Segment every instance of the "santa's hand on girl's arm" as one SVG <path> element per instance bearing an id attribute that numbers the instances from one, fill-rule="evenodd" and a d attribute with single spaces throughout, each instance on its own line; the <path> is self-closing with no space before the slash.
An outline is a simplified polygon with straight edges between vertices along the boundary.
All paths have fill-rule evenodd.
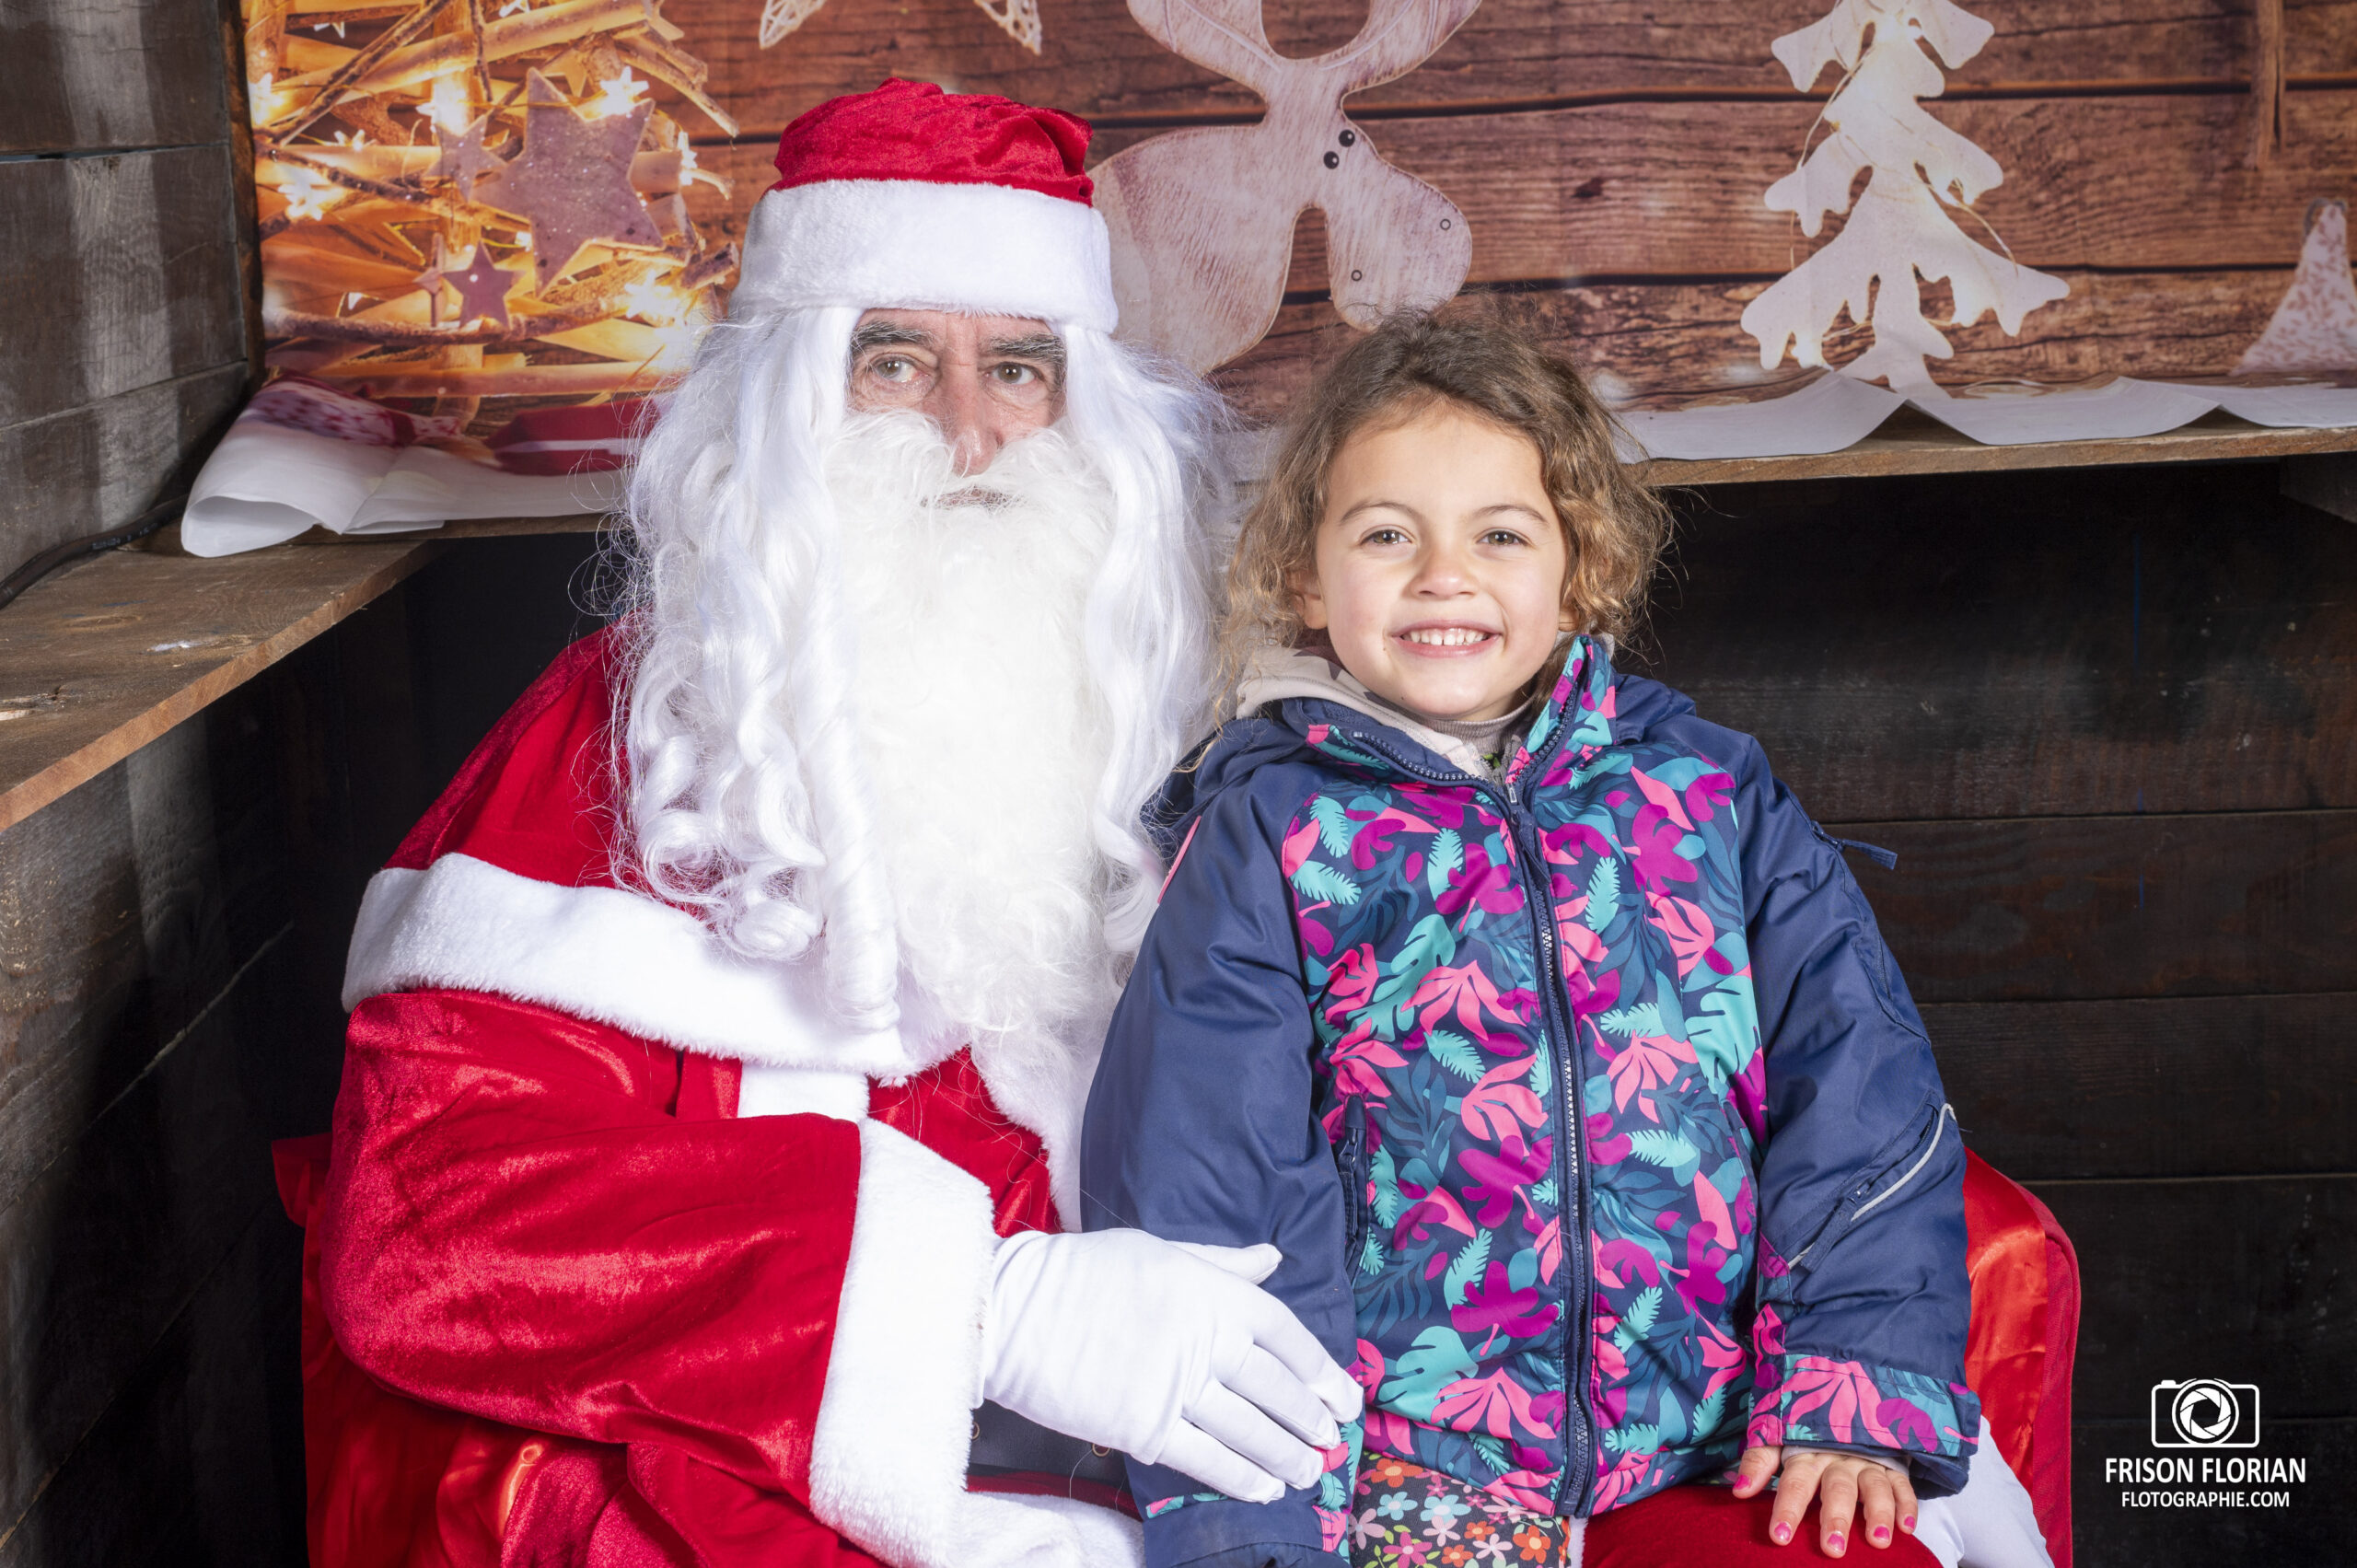
<path id="1" fill-rule="evenodd" d="M 1771 1537 L 1780 1546 L 1795 1539 L 1811 1499 L 1819 1502 L 1818 1542 L 1827 1556 L 1841 1556 L 1848 1551 L 1855 1520 L 1870 1547 L 1888 1548 L 1898 1532 L 1913 1533 L 1919 1510 L 1910 1477 L 1893 1467 L 1862 1456 L 1818 1450 L 1755 1446 L 1745 1449 L 1736 1473 L 1735 1494 L 1742 1499 L 1756 1496 L 1782 1469 L 1771 1525 Z"/>
<path id="2" fill-rule="evenodd" d="M 1258 1286 L 1281 1260 L 1274 1247 L 1223 1248 L 1173 1243 L 1135 1229 L 1081 1234 L 1021 1233 L 1001 1242 L 994 1260 L 984 1333 L 982 1397 L 1055 1431 L 1179 1470 L 1241 1501 L 1267 1502 L 1316 1482 L 1342 1422 L 1359 1414 L 1362 1391 L 1283 1304 Z"/>

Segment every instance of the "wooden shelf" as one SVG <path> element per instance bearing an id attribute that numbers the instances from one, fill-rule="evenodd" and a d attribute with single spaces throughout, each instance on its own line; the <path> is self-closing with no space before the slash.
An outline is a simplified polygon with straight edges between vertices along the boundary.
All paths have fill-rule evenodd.
<path id="1" fill-rule="evenodd" d="M 389 590 L 447 548 L 434 534 L 407 535 L 325 548 L 296 542 L 225 559 L 199 559 L 179 552 L 176 525 L 151 549 L 121 549 L 65 570 L 31 587 L 0 614 L 0 830 L 13 825 L 158 737 Z"/>
<path id="2" fill-rule="evenodd" d="M 2166 433 L 2130 438 L 2040 443 L 2001 447 L 1981 445 L 1911 409 L 1901 409 L 1873 434 L 1841 451 L 1820 455 L 1688 460 L 1661 459 L 1651 465 L 1648 476 L 1656 483 L 1679 486 L 1914 474 L 1966 473 L 2195 461 L 2266 459 L 2314 454 L 2357 451 L 2357 429 L 2279 428 L 2258 425 L 2218 412 Z"/>
<path id="3" fill-rule="evenodd" d="M 155 738 L 389 590 L 453 542 L 477 538 L 596 531 L 604 517 L 588 515 L 474 520 L 412 534 L 347 538 L 319 531 L 271 549 L 214 560 L 187 556 L 169 528 L 145 546 L 102 555 L 35 586 L 0 614 L 0 830 L 11 826 Z M 2357 451 L 2357 430 L 2271 429 L 2217 413 L 2162 436 L 1988 447 L 1905 410 L 1872 436 L 1838 453 L 1817 456 L 1656 461 L 1649 472 L 1656 482 L 1675 486 L 2281 458 Z"/>

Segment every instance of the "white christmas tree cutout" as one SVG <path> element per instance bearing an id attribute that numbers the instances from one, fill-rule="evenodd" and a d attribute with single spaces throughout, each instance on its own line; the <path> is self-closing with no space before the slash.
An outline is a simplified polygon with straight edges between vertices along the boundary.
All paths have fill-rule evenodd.
<path id="1" fill-rule="evenodd" d="M 1821 115 L 1832 132 L 1765 193 L 1766 206 L 1795 215 L 1805 236 L 1818 235 L 1829 215 L 1848 213 L 1840 233 L 1747 306 L 1740 324 L 1761 345 L 1760 366 L 1772 371 L 1789 353 L 1804 367 L 1825 367 L 1824 337 L 1844 318 L 1874 333 L 1866 353 L 1796 392 L 1748 404 L 1623 414 L 1630 434 L 1655 457 L 1743 457 L 1834 452 L 1870 434 L 1903 401 L 1976 440 L 1994 445 L 2137 436 L 2171 429 L 2220 405 L 2220 396 L 2121 377 L 2096 389 L 2008 389 L 2035 395 L 1956 396 L 1936 384 L 1927 362 L 1954 354 L 1945 329 L 1924 314 L 1920 279 L 1949 285 L 1952 325 L 1969 325 L 1992 313 L 2006 334 L 2018 334 L 2028 313 L 2068 294 L 2068 285 L 1979 242 L 1954 215 L 1986 231 L 1970 203 L 2003 180 L 1996 160 L 1921 107 L 1944 90 L 1944 74 L 1975 56 L 1994 33 L 1991 25 L 1947 0 L 1842 0 L 1817 23 L 1775 40 L 1771 49 L 1796 88 L 1806 90 L 1832 65 L 1846 73 Z M 1869 177 L 1853 204 L 1849 194 L 1860 172 Z"/>
<path id="2" fill-rule="evenodd" d="M 1767 207 L 1795 214 L 1805 236 L 1817 236 L 1828 215 L 1851 209 L 1840 233 L 1747 306 L 1741 325 L 1761 343 L 1761 367 L 1773 369 L 1790 348 L 1802 366 L 1824 366 L 1823 335 L 1842 314 L 1874 331 L 1873 347 L 1842 369 L 1852 377 L 1885 380 L 1896 391 L 1933 388 L 1927 358 L 1948 358 L 1953 352 L 1943 329 L 1922 315 L 1918 278 L 1950 284 L 1954 322 L 1966 326 L 1993 312 L 2006 334 L 2017 334 L 2028 311 L 2068 294 L 2068 285 L 1984 247 L 1960 227 L 1946 209 L 1965 209 L 2003 178 L 1993 157 L 1924 111 L 1918 100 L 1941 95 L 1945 83 L 1933 54 L 1952 69 L 1980 52 L 1994 29 L 1945 0 L 1844 0 L 1828 18 L 1776 41 L 1773 50 L 1796 88 L 1807 90 L 1829 64 L 1848 72 L 1823 112 L 1832 133 L 1766 193 Z M 1861 171 L 1869 179 L 1852 208 L 1849 192 Z"/>
<path id="3" fill-rule="evenodd" d="M 2332 199 L 2312 204 L 2294 278 L 2260 338 L 2250 346 L 2235 368 L 2237 375 L 2357 371 L 2357 285 L 2352 284 L 2347 233 L 2347 211 L 2344 203 Z"/>
<path id="4" fill-rule="evenodd" d="M 1039 10 L 1039 0 L 974 0 L 975 4 L 1015 41 L 1036 55 L 1041 52 L 1043 30 Z M 824 6 L 827 0 L 765 0 L 757 32 L 758 46 L 767 50 L 801 27 Z"/>

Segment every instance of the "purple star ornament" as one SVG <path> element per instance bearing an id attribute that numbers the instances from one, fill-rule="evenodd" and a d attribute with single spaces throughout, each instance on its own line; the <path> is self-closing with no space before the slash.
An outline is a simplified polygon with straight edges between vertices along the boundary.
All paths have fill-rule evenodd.
<path id="1" fill-rule="evenodd" d="M 463 270 L 445 267 L 441 278 L 459 293 L 461 302 L 456 321 L 461 326 L 478 319 L 487 319 L 505 328 L 510 325 L 506 298 L 520 273 L 493 266 L 485 247 L 475 245 Z"/>
<path id="2" fill-rule="evenodd" d="M 529 77 L 523 150 L 496 172 L 484 174 L 477 186 L 480 200 L 525 217 L 531 226 L 539 287 L 545 289 L 567 266 L 583 245 L 599 240 L 648 249 L 662 247 L 661 231 L 631 183 L 631 168 L 652 105 L 642 104 L 629 113 L 591 120 L 577 114 L 544 75 L 535 71 Z"/>

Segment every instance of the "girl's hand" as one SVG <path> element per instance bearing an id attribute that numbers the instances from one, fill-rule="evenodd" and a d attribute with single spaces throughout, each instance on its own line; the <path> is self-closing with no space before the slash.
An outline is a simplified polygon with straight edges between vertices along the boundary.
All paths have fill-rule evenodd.
<path id="1" fill-rule="evenodd" d="M 1864 1538 L 1875 1548 L 1888 1548 L 1895 1529 L 1911 1534 L 1916 1527 L 1917 1502 L 1909 1479 L 1882 1465 L 1857 1456 L 1809 1451 L 1794 1453 L 1787 1464 L 1779 1446 L 1747 1447 L 1739 1462 L 1734 1492 L 1738 1498 L 1756 1497 L 1780 1468 L 1783 1470 L 1771 1516 L 1771 1534 L 1780 1546 L 1794 1539 L 1812 1497 L 1820 1503 L 1818 1531 L 1820 1550 L 1828 1556 L 1841 1557 L 1849 1547 L 1852 1524 L 1863 1502 Z"/>

